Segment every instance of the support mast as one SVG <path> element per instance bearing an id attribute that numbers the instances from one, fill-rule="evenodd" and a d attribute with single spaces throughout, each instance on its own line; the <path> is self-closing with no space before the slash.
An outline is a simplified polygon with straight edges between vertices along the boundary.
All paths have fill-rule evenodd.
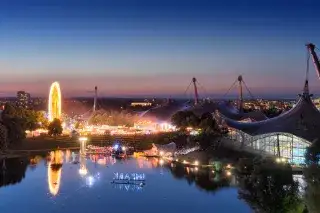
<path id="1" fill-rule="evenodd" d="M 243 93 L 242 82 L 243 80 L 242 75 L 240 75 L 238 76 L 239 88 L 239 112 L 243 112 Z"/>
<path id="2" fill-rule="evenodd" d="M 94 99 L 93 112 L 97 111 L 96 110 L 97 104 L 97 91 L 98 89 L 96 85 L 95 87 L 95 94 Z"/>
<path id="3" fill-rule="evenodd" d="M 195 100 L 194 104 L 195 103 L 196 106 L 199 102 L 198 93 L 196 82 L 197 81 L 195 77 L 193 77 L 192 81 L 194 85 Z"/>
<path id="4" fill-rule="evenodd" d="M 312 57 L 315 68 L 317 72 L 318 77 L 320 80 L 320 63 L 317 55 L 315 51 L 315 45 L 311 43 L 310 43 L 306 45 Z"/>

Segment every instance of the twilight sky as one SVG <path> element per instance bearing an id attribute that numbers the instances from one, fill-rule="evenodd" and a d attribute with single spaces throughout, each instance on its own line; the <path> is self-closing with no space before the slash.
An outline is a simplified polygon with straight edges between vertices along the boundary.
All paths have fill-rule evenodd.
<path id="1" fill-rule="evenodd" d="M 240 73 L 253 94 L 263 96 L 276 94 L 285 95 L 297 94 L 302 90 L 306 67 L 306 52 L 305 43 L 312 42 L 320 46 L 320 2 L 316 0 L 263 0 L 259 1 L 233 0 L 216 1 L 212 0 L 48 0 L 0 0 L 0 96 L 15 95 L 17 90 L 26 90 L 33 96 L 43 96 L 48 93 L 50 83 L 59 80 L 64 96 L 92 95 L 87 91 L 93 90 L 94 86 L 98 86 L 100 96 L 182 95 L 194 75 L 205 89 L 207 94 L 224 94 Z M 310 65 L 310 85 L 312 93 L 320 93 L 320 82 L 317 78 L 312 62 Z"/>

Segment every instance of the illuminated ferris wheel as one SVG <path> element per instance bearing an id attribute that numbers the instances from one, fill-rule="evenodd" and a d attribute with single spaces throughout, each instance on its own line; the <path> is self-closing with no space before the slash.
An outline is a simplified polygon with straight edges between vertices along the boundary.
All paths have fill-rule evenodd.
<path id="1" fill-rule="evenodd" d="M 61 93 L 60 86 L 58 82 L 55 82 L 51 84 L 50 88 L 48 106 L 48 116 L 50 122 L 56 118 L 59 119 L 61 118 Z"/>

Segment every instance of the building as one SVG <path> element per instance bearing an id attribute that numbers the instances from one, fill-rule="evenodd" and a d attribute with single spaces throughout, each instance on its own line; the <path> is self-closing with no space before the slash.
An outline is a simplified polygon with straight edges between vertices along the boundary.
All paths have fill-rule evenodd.
<path id="1" fill-rule="evenodd" d="M 30 94 L 24 91 L 18 91 L 17 94 L 17 106 L 23 108 L 28 108 L 30 103 Z"/>
<path id="2" fill-rule="evenodd" d="M 133 107 L 140 106 L 145 107 L 150 106 L 153 104 L 149 102 L 132 102 L 131 105 Z"/>
<path id="3" fill-rule="evenodd" d="M 287 159 L 291 164 L 304 164 L 305 149 L 320 138 L 320 134 L 319 130 L 320 126 L 320 113 L 313 103 L 310 97 L 308 85 L 308 81 L 306 81 L 303 93 L 295 106 L 290 110 L 282 114 L 277 117 L 265 120 L 247 123 L 241 122 L 227 117 L 220 113 L 216 114 L 216 119 L 222 125 L 227 125 L 229 129 L 229 135 L 231 139 L 239 142 L 243 146 L 248 146 L 254 149 L 276 156 Z"/>

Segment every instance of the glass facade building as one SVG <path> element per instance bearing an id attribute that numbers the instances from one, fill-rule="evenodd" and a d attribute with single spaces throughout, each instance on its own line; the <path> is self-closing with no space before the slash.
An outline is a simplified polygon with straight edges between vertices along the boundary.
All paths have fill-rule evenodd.
<path id="1" fill-rule="evenodd" d="M 248 134 L 236 129 L 230 128 L 228 135 L 230 139 L 237 141 L 243 144 L 243 146 L 248 146 L 256 150 L 262 151 L 272 155 L 287 159 L 291 163 L 297 165 L 304 164 L 306 148 L 312 144 L 305 139 L 301 138 L 289 133 L 282 133 L 280 132 L 264 134 L 252 136 Z"/>

